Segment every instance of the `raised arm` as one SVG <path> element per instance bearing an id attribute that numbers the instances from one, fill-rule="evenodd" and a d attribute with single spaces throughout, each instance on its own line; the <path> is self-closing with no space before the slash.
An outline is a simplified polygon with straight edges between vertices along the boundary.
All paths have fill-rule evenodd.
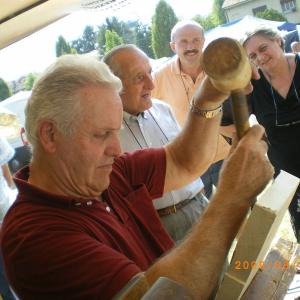
<path id="1" fill-rule="evenodd" d="M 266 157 L 267 145 L 262 139 L 265 130 L 260 126 L 256 125 L 250 129 L 237 146 L 233 146 L 232 151 L 222 170 L 217 191 L 211 200 L 209 206 L 199 221 L 194 227 L 192 232 L 183 243 L 152 266 L 146 273 L 147 279 L 151 285 L 158 277 L 163 276 L 173 279 L 183 286 L 190 290 L 196 299 L 207 299 L 215 286 L 220 275 L 227 253 L 234 238 L 252 203 L 252 199 L 260 192 L 272 177 L 273 173 L 273 168 Z M 218 124 L 210 124 L 206 126 L 213 133 Z M 218 123 L 216 118 L 212 123 Z M 191 118 L 190 122 L 194 122 Z"/>
<path id="2" fill-rule="evenodd" d="M 193 104 L 196 109 L 192 112 L 190 111 L 186 122 L 181 132 L 173 142 L 166 146 L 167 166 L 164 191 L 167 192 L 185 185 L 206 171 L 206 170 L 214 160 L 217 149 L 221 117 L 221 112 L 211 118 L 206 118 L 200 115 L 196 110 L 212 110 L 220 107 L 228 95 L 221 93 L 215 89 L 207 78 L 206 78 L 196 92 L 194 96 Z"/>

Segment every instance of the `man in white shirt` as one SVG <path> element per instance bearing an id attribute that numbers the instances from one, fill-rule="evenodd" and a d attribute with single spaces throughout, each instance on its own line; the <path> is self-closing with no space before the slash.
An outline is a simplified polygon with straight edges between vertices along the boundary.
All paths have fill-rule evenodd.
<path id="1" fill-rule="evenodd" d="M 124 111 L 123 120 L 123 127 L 120 133 L 120 139 L 122 150 L 128 152 L 140 149 L 152 147 L 160 147 L 166 144 L 178 135 L 181 130 L 168 104 L 151 98 L 151 91 L 154 87 L 151 75 L 151 67 L 147 56 L 139 49 L 132 45 L 126 45 L 114 49 L 104 57 L 104 61 L 108 64 L 113 72 L 122 79 L 123 89 L 121 96 Z M 192 183 L 178 190 L 173 191 L 154 201 L 154 205 L 164 226 L 176 243 L 183 239 L 194 223 L 199 217 L 204 210 L 208 203 L 207 198 L 200 192 L 203 188 L 203 184 L 200 178 Z"/>

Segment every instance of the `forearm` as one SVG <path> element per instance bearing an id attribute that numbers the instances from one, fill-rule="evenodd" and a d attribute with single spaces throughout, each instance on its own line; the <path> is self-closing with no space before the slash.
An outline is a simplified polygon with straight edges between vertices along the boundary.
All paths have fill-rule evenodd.
<path id="1" fill-rule="evenodd" d="M 13 181 L 9 168 L 7 164 L 6 164 L 2 166 L 2 169 L 3 175 L 6 180 L 9 187 L 12 187 L 13 185 Z"/>
<path id="2" fill-rule="evenodd" d="M 239 228 L 243 221 L 253 200 L 263 189 L 274 174 L 274 169 L 266 157 L 267 145 L 262 139 L 265 130 L 260 126 L 256 125 L 249 129 L 245 136 L 237 144 L 233 146 L 230 156 L 225 162 L 222 169 L 219 180 L 218 188 L 207 209 L 200 219 L 195 225 L 192 232 L 182 244 L 152 266 L 146 273 L 148 279 L 151 284 L 160 276 L 165 276 L 171 278 L 192 291 L 196 299 L 207 299 L 216 283 L 221 271 L 225 258 L 233 240 L 237 233 Z"/>
<path id="3" fill-rule="evenodd" d="M 206 118 L 195 111 L 193 112 L 190 111 L 186 122 L 181 132 L 172 143 L 171 143 L 166 147 L 167 157 L 167 168 L 165 184 L 165 192 L 181 187 L 190 182 L 197 177 L 205 172 L 206 170 L 215 159 L 217 151 L 220 125 L 222 113 L 220 113 L 211 118 Z M 200 110 L 211 110 L 220 106 L 226 97 L 227 96 L 215 90 L 211 85 L 207 79 L 203 86 L 205 87 L 198 89 L 194 96 L 194 106 Z"/>
<path id="4" fill-rule="evenodd" d="M 179 246 L 152 266 L 152 267 L 145 273 L 151 285 L 158 277 L 163 276 L 170 278 L 187 288 L 193 293 L 196 299 L 207 299 L 218 280 L 228 251 L 233 240 L 248 210 L 248 205 L 244 204 L 237 205 L 233 205 L 229 195 L 221 195 L 217 192 L 206 211 L 198 223 L 194 226 L 194 230 L 186 240 Z M 234 215 L 231 211 L 235 211 Z"/>
<path id="5" fill-rule="evenodd" d="M 206 170 L 214 160 L 218 149 L 219 134 L 219 130 L 221 117 L 221 113 L 211 119 L 207 119 L 191 112 L 190 111 L 189 116 L 181 133 L 173 142 L 168 149 L 170 152 L 175 163 L 184 169 L 190 174 L 194 176 L 198 176 L 205 172 Z"/>

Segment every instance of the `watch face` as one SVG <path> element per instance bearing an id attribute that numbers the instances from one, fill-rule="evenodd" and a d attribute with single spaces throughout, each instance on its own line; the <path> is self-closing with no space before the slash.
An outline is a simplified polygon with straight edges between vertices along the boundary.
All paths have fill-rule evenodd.
<path id="1" fill-rule="evenodd" d="M 203 115 L 204 115 L 205 118 L 212 118 L 218 114 L 222 111 L 222 108 L 220 107 L 216 109 L 211 111 L 205 111 Z"/>
<path id="2" fill-rule="evenodd" d="M 211 110 L 203 110 L 193 105 L 191 107 L 191 111 L 205 118 L 209 118 L 208 119 L 212 118 L 217 115 L 221 112 L 222 112 L 222 106 L 219 107 L 215 109 Z"/>
<path id="3" fill-rule="evenodd" d="M 215 112 L 211 111 L 207 111 L 209 112 L 206 112 L 206 118 L 212 118 L 213 117 Z"/>

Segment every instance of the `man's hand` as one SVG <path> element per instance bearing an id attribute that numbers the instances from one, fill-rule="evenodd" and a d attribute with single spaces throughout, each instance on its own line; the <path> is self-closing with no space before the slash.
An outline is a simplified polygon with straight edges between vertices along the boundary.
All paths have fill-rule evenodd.
<path id="1" fill-rule="evenodd" d="M 258 71 L 258 69 L 256 65 L 254 63 L 250 62 L 252 74 L 251 73 L 251 78 L 254 80 L 258 80 L 260 79 L 260 75 Z M 250 81 L 246 88 L 245 86 L 244 93 L 246 94 L 244 95 L 248 95 L 253 92 L 253 87 L 251 82 Z"/>
<path id="2" fill-rule="evenodd" d="M 203 109 L 213 109 L 221 105 L 229 96 L 229 94 L 227 93 L 222 92 L 215 88 L 211 82 L 208 76 L 206 76 L 199 87 L 197 89 L 193 97 L 197 106 L 202 108 Z"/>
<path id="3" fill-rule="evenodd" d="M 245 136 L 241 139 L 237 145 L 233 145 L 232 148 L 231 153 L 228 158 L 224 163 L 223 167 L 220 174 L 220 178 L 218 186 L 218 193 L 223 194 L 227 194 L 229 193 L 233 195 L 232 199 L 236 199 L 237 203 L 251 205 L 254 198 L 261 192 L 272 177 L 274 173 L 274 169 L 268 159 L 266 153 L 268 148 L 266 142 L 262 140 L 264 133 L 264 128 L 258 124 L 249 129 Z M 231 197 L 227 197 L 226 199 L 231 199 Z"/>

